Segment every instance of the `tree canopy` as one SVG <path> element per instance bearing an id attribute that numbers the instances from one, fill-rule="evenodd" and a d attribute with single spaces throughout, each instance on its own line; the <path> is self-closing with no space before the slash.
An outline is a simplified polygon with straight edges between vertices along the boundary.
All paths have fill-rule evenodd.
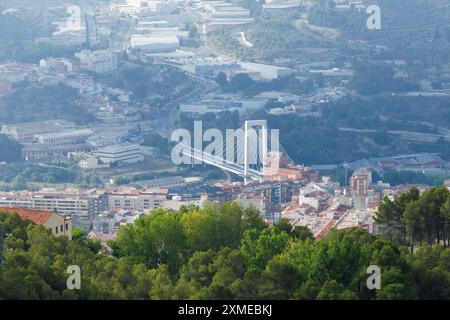
<path id="1" fill-rule="evenodd" d="M 372 235 L 361 229 L 334 230 L 321 240 L 315 240 L 306 228 L 287 228 L 285 220 L 271 227 L 264 223 L 256 209 L 252 207 L 245 209 L 234 203 L 226 203 L 220 206 L 208 203 L 202 210 L 194 206 L 184 207 L 177 211 L 157 210 L 137 220 L 135 224 L 122 226 L 116 240 L 109 243 L 113 255 L 99 252 L 99 246 L 81 235 L 70 241 L 65 236 L 55 237 L 46 229 L 14 214 L 0 213 L 0 224 L 3 231 L 3 263 L 0 268 L 0 299 L 327 299 L 448 299 L 450 295 L 450 251 L 442 245 L 418 247 L 413 253 L 384 235 Z M 372 291 L 366 287 L 367 269 L 372 264 L 381 268 L 381 290 Z M 81 271 L 81 290 L 69 290 L 66 286 L 69 265 L 78 265 Z M 435 213 L 439 205 L 433 207 L 432 203 L 449 206 L 440 189 L 425 197 L 431 199 L 427 210 Z M 421 201 L 414 189 L 397 202 L 397 206 L 409 206 L 408 202 Z"/>

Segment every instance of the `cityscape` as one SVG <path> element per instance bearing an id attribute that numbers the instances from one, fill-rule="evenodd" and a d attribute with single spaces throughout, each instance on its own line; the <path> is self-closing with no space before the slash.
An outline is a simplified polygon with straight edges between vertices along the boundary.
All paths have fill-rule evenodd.
<path id="1" fill-rule="evenodd" d="M 0 300 L 450 300 L 450 5 L 444 0 L 421 1 L 351 0 L 5 0 L 0 3 L 0 146 Z M 272 305 L 247 304 L 239 315 L 272 316 Z M 173 314 L 214 317 L 214 309 L 184 305 Z"/>

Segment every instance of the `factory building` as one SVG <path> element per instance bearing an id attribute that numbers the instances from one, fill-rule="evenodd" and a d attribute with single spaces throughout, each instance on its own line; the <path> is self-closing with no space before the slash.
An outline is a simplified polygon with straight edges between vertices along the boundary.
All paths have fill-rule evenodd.
<path id="1" fill-rule="evenodd" d="M 35 122 L 15 124 L 3 125 L 1 133 L 2 133 L 19 142 L 20 143 L 32 143 L 36 135 L 52 134 L 56 134 L 76 129 L 76 125 L 74 123 L 63 120 L 50 120 L 42 122 Z"/>
<path id="2" fill-rule="evenodd" d="M 59 133 L 41 134 L 35 136 L 36 142 L 43 144 L 74 144 L 85 143 L 88 137 L 94 134 L 92 130 L 86 129 L 76 130 Z"/>
<path id="3" fill-rule="evenodd" d="M 140 50 L 147 53 L 168 52 L 174 51 L 180 47 L 180 42 L 177 36 L 172 34 L 166 35 L 155 35 L 151 34 L 145 35 L 135 34 L 131 36 L 130 43 L 131 48 Z"/>
<path id="4" fill-rule="evenodd" d="M 113 145 L 101 148 L 92 153 L 97 157 L 101 162 L 106 164 L 119 163 L 134 163 L 139 162 L 145 160 L 141 150 L 140 146 L 135 144 L 123 143 L 124 144 Z"/>

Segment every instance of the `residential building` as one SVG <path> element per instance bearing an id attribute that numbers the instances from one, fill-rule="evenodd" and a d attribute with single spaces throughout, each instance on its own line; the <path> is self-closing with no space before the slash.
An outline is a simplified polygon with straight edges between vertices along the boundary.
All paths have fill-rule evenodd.
<path id="1" fill-rule="evenodd" d="M 35 223 L 43 226 L 52 232 L 53 235 L 58 236 L 67 236 L 71 241 L 72 237 L 72 219 L 71 215 L 61 215 L 53 211 L 48 211 L 38 210 L 19 208 L 12 208 L 8 207 L 6 208 L 0 208 L 0 212 L 10 213 L 16 213 L 23 219 L 30 220 Z"/>
<path id="2" fill-rule="evenodd" d="M 73 218 L 73 224 L 84 229 L 85 231 L 89 231 L 94 217 L 107 209 L 107 198 L 103 190 L 92 190 L 72 189 L 58 190 L 49 188 L 45 188 L 36 192 L 21 191 L 17 192 L 0 192 L 0 207 L 17 207 L 56 212 L 63 214 L 70 214 Z"/>
<path id="3" fill-rule="evenodd" d="M 102 73 L 111 71 L 116 69 L 118 64 L 119 57 L 119 53 L 113 50 L 108 49 L 106 50 L 97 50 L 93 51 L 89 50 L 82 50 L 81 52 L 75 53 L 75 57 L 80 60 L 80 68 L 91 71 L 98 73 Z"/>
<path id="4" fill-rule="evenodd" d="M 355 209 L 367 209 L 369 192 L 369 187 L 372 183 L 372 179 L 371 170 L 366 168 L 361 168 L 353 174 L 350 180 L 350 191 L 354 198 L 354 205 Z"/>
<path id="5" fill-rule="evenodd" d="M 154 210 L 162 207 L 166 199 L 168 191 L 167 189 L 147 189 L 139 190 L 135 188 L 131 187 L 123 187 L 115 189 L 108 191 L 108 209 L 109 211 L 117 209 L 133 210 L 137 210 L 141 211 L 146 210 Z"/>
<path id="6" fill-rule="evenodd" d="M 368 194 L 369 186 L 371 185 L 372 181 L 372 177 L 370 169 L 365 168 L 361 168 L 361 169 L 353 173 L 352 177 L 350 179 L 350 189 L 351 193 L 357 196 L 367 196 Z"/>
<path id="7" fill-rule="evenodd" d="M 41 67 L 49 70 L 50 71 L 69 73 L 74 71 L 74 63 L 68 59 L 64 58 L 48 58 L 40 60 L 39 65 Z"/>

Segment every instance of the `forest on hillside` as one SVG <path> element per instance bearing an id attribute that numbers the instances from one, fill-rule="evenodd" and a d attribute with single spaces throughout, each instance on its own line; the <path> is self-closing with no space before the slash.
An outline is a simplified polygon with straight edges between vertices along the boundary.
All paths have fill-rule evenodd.
<path id="1" fill-rule="evenodd" d="M 450 252 L 448 248 L 450 197 L 442 188 L 435 188 L 419 196 L 414 189 L 392 204 L 384 201 L 378 221 L 380 234 L 374 235 L 358 228 L 330 232 L 326 237 L 316 241 L 309 230 L 303 227 L 292 228 L 287 221 L 282 219 L 273 228 L 265 224 L 257 210 L 251 207 L 244 209 L 235 203 L 226 203 L 220 206 L 210 204 L 201 210 L 195 206 L 183 207 L 179 212 L 157 210 L 137 220 L 135 224 L 121 227 L 116 240 L 109 243 L 113 255 L 103 253 L 99 242 L 85 239 L 78 231 L 72 241 L 64 237 L 55 237 L 42 227 L 21 219 L 18 215 L 0 213 L 0 227 L 6 237 L 0 239 L 3 243 L 3 261 L 0 271 L 0 299 L 257 299 L 317 299 L 321 300 L 350 299 L 450 299 Z M 78 265 L 81 271 L 81 290 L 70 290 L 66 288 L 67 268 L 71 265 Z M 366 283 L 368 277 L 367 268 L 372 265 L 379 266 L 381 271 L 381 290 L 368 290 Z M 404 231 L 396 219 L 405 222 Z M 411 242 L 414 251 L 409 250 Z"/>

